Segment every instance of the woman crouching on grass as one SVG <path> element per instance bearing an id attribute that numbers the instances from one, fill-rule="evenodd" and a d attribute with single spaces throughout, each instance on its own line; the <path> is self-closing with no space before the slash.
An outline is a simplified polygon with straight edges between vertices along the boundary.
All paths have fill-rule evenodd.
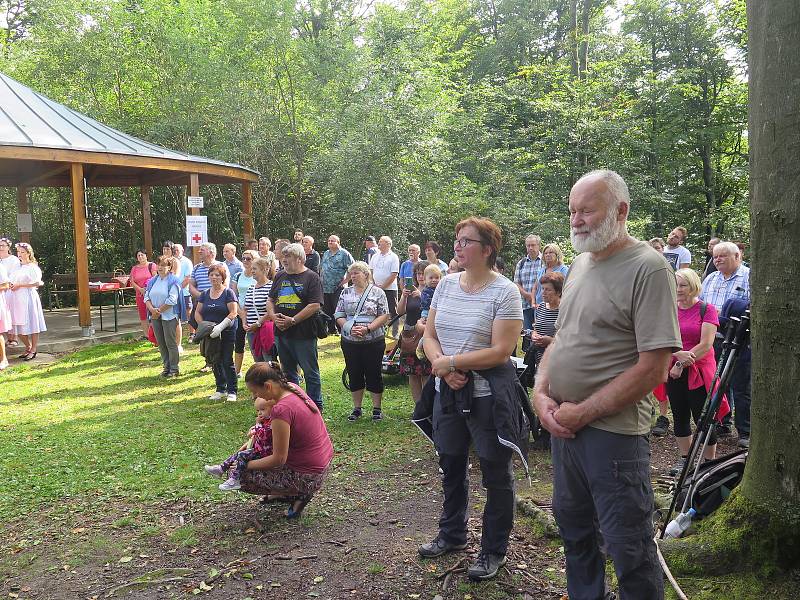
<path id="1" fill-rule="evenodd" d="M 288 382 L 284 374 L 275 363 L 260 362 L 251 366 L 245 377 L 245 383 L 255 398 L 262 398 L 266 401 L 271 422 L 273 453 L 266 457 L 250 461 L 240 477 L 241 491 L 265 496 L 264 502 L 281 501 L 291 503 L 286 515 L 290 519 L 298 518 L 307 504 L 321 487 L 333 455 L 333 448 L 327 429 L 317 406 L 300 387 Z"/>

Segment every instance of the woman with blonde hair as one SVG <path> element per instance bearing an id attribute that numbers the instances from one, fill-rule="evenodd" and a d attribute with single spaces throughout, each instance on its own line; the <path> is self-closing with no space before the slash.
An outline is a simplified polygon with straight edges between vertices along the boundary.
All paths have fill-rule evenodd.
<path id="1" fill-rule="evenodd" d="M 542 251 L 544 270 L 540 273 L 539 278 L 548 273 L 557 272 L 565 276 L 569 269 L 564 263 L 564 259 L 563 252 L 557 243 L 550 243 L 545 245 Z"/>
<path id="2" fill-rule="evenodd" d="M 20 358 L 29 361 L 36 358 L 39 334 L 46 330 L 44 316 L 41 301 L 37 290 L 42 284 L 42 272 L 37 263 L 32 247 L 25 242 L 16 243 L 17 255 L 20 261 L 20 267 L 11 274 L 11 287 L 13 291 L 12 304 L 12 312 L 15 331 L 25 345 L 26 351 Z"/>
<path id="3" fill-rule="evenodd" d="M 383 389 L 382 370 L 382 361 L 385 349 L 385 325 L 389 319 L 388 301 L 384 290 L 373 284 L 370 267 L 364 261 L 357 261 L 350 265 L 347 271 L 352 285 L 341 292 L 334 316 L 341 330 L 341 345 L 349 378 L 354 408 L 348 419 L 354 421 L 361 417 L 364 392 L 365 388 L 371 393 L 373 407 L 372 420 L 377 421 L 383 419 L 381 405 Z"/>

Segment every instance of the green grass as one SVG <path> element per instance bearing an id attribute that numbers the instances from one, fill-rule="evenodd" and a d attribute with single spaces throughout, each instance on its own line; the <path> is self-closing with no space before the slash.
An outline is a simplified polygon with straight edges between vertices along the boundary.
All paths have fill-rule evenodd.
<path id="1" fill-rule="evenodd" d="M 203 362 L 194 348 L 181 359 L 182 378 L 174 380 L 161 380 L 159 352 L 145 341 L 93 346 L 40 369 L 22 365 L 4 372 L 5 395 L 0 400 L 0 476 L 5 483 L 0 492 L 0 523 L 45 507 L 57 508 L 61 500 L 91 506 L 113 497 L 131 503 L 182 498 L 235 501 L 236 495 L 223 495 L 202 471 L 203 464 L 221 461 L 240 445 L 255 416 L 248 394 L 242 383 L 239 403 L 213 402 L 206 398 L 214 390 L 213 375 L 197 373 Z M 343 477 L 358 471 L 377 471 L 427 443 L 408 421 L 413 405 L 404 381 L 397 377 L 387 378 L 383 422 L 373 424 L 368 418 L 352 424 L 345 419 L 352 407 L 350 395 L 339 382 L 343 365 L 337 339 L 330 338 L 321 342 L 321 363 L 326 421 L 336 449 L 334 474 Z M 114 523 L 115 527 L 135 527 L 135 518 Z M 246 355 L 245 369 L 251 363 Z"/>

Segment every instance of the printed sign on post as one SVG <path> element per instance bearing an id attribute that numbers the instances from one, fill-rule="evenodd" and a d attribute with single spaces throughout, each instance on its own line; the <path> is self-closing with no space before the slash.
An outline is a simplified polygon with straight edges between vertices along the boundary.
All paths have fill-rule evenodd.
<path id="1" fill-rule="evenodd" d="M 207 231 L 207 216 L 199 216 L 187 215 L 186 220 L 187 243 L 187 247 L 197 247 L 208 241 Z"/>
<path id="2" fill-rule="evenodd" d="M 29 213 L 17 213 L 17 220 L 18 232 L 23 233 L 32 233 L 32 215 Z"/>
<path id="3" fill-rule="evenodd" d="M 187 204 L 189 208 L 203 208 L 204 204 L 204 200 L 202 196 L 187 196 Z"/>

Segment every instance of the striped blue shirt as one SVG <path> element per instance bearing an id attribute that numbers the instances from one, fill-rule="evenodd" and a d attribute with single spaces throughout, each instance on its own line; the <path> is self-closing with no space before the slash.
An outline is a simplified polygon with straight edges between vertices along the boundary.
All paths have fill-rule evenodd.
<path id="1" fill-rule="evenodd" d="M 700 295 L 700 299 L 715 306 L 720 312 L 725 302 L 731 298 L 750 299 L 749 274 L 751 270 L 747 267 L 742 265 L 727 279 L 718 271 L 709 274 L 703 282 Z"/>
<path id="2" fill-rule="evenodd" d="M 199 262 L 194 268 L 191 276 L 195 286 L 201 293 L 211 288 L 211 284 L 208 275 L 209 266 L 206 266 L 203 262 Z M 218 261 L 213 261 L 212 264 L 223 264 Z"/>

